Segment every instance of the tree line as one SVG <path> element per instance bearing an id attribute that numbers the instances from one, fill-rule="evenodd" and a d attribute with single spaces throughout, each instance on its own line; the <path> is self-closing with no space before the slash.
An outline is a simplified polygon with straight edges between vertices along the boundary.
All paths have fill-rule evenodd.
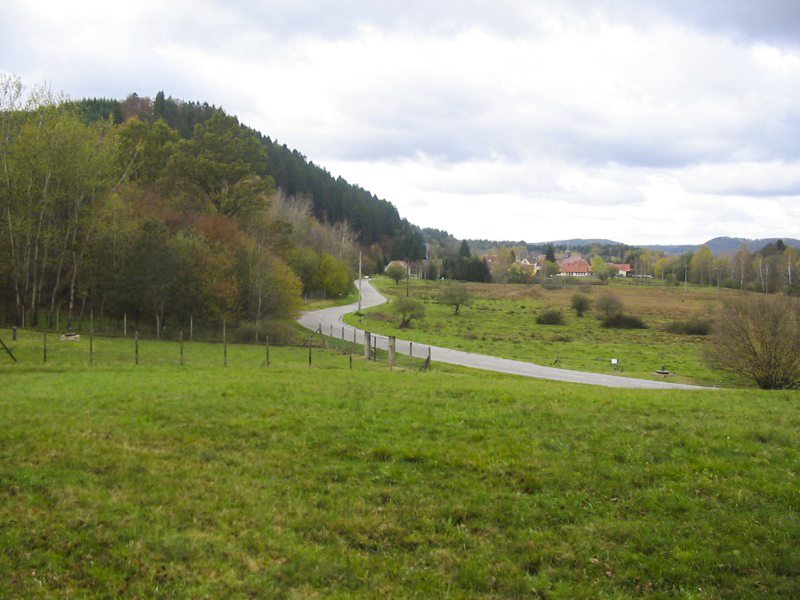
<path id="1" fill-rule="evenodd" d="M 777 240 L 752 253 L 744 241 L 734 254 L 715 256 L 707 244 L 696 250 L 678 254 L 667 254 L 662 251 L 618 244 L 612 245 L 590 244 L 569 248 L 572 252 L 580 254 L 591 262 L 593 273 L 602 278 L 614 276 L 616 268 L 607 269 L 608 263 L 631 265 L 631 274 L 641 280 L 657 279 L 678 285 L 682 283 L 729 288 L 762 293 L 780 292 L 792 295 L 800 295 L 800 279 L 797 272 L 800 267 L 800 249 L 786 245 L 782 240 Z M 546 275 L 557 273 L 555 251 L 564 252 L 567 246 L 533 245 L 523 243 L 494 244 L 483 241 L 473 241 L 479 252 L 496 254 L 501 265 L 500 273 L 494 275 L 496 281 L 512 283 L 533 283 L 534 279 L 529 272 L 515 268 L 515 262 L 527 257 L 544 255 L 547 267 L 554 267 Z M 453 242 L 444 231 L 426 230 L 441 248 Z"/>
<path id="2" fill-rule="evenodd" d="M 394 207 L 306 162 L 297 154 L 240 124 L 236 118 L 213 106 L 182 103 L 157 94 L 155 101 L 133 95 L 123 102 L 96 99 L 73 103 L 43 87 L 27 91 L 18 77 L 0 74 L 0 298 L 1 318 L 22 325 L 47 324 L 60 311 L 68 320 L 92 310 L 96 316 L 176 324 L 191 317 L 213 321 L 274 323 L 294 317 L 304 293 L 315 291 L 333 297 L 349 292 L 361 246 L 373 266 L 395 257 L 417 259 L 425 256 L 421 233 L 399 217 Z"/>
<path id="3" fill-rule="evenodd" d="M 629 261 L 636 275 L 680 283 L 689 283 L 765 293 L 783 292 L 792 295 L 800 295 L 800 281 L 796 275 L 800 262 L 800 250 L 786 245 L 780 240 L 768 244 L 752 253 L 744 242 L 733 256 L 724 255 L 715 256 L 707 245 L 703 245 L 695 252 L 667 256 L 660 252 L 640 249 L 630 254 Z"/>

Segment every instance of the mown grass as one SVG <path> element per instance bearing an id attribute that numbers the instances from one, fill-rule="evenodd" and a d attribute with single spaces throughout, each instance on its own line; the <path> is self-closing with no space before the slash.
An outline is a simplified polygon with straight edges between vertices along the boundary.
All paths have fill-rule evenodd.
<path id="1" fill-rule="evenodd" d="M 719 306 L 714 288 L 692 287 L 687 294 L 682 287 L 667 286 L 656 283 L 633 285 L 628 282 L 606 286 L 566 286 L 551 291 L 540 286 L 477 284 L 466 284 L 475 296 L 470 306 L 461 308 L 457 317 L 452 308 L 438 303 L 438 292 L 443 283 L 412 280 L 408 290 L 411 296 L 425 302 L 426 318 L 414 322 L 411 329 L 402 329 L 389 304 L 369 309 L 364 317 L 348 316 L 345 321 L 375 332 L 438 346 L 578 370 L 653 379 L 663 378 L 655 372 L 663 367 L 672 372 L 669 381 L 744 388 L 753 385 L 739 377 L 712 369 L 705 360 L 706 337 L 671 333 L 667 328 L 671 322 L 713 317 Z M 571 296 L 580 290 L 595 302 L 602 294 L 610 292 L 623 300 L 625 313 L 637 316 L 645 322 L 647 329 L 624 330 L 603 328 L 594 311 L 578 318 L 570 308 Z M 389 298 L 406 295 L 406 285 L 398 286 L 383 277 L 372 281 Z M 563 325 L 536 324 L 536 317 L 549 310 L 559 310 L 567 322 Z M 617 359 L 617 366 L 612 365 L 611 359 Z"/>
<path id="2" fill-rule="evenodd" d="M 798 393 L 647 391 L 611 390 L 460 370 L 402 371 L 360 361 L 351 371 L 337 354 L 325 360 L 318 351 L 311 369 L 302 353 L 287 354 L 268 369 L 253 366 L 45 365 L 0 359 L 0 598 L 208 597 L 331 598 L 441 597 L 454 598 L 791 598 L 800 595 L 800 406 Z M 218 346 L 195 349 L 217 357 Z M 18 356 L 26 356 L 25 341 L 17 343 Z"/>

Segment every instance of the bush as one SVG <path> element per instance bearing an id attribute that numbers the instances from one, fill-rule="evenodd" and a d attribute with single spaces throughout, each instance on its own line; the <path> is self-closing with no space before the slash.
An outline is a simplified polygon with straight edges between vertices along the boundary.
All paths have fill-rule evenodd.
<path id="1" fill-rule="evenodd" d="M 420 319 L 424 317 L 425 313 L 425 307 L 423 303 L 415 299 L 401 296 L 397 298 L 391 303 L 395 313 L 401 317 L 401 321 L 399 327 L 404 329 L 411 327 L 411 321 L 414 319 Z"/>
<path id="2" fill-rule="evenodd" d="M 581 293 L 577 293 L 572 296 L 571 303 L 571 307 L 576 313 L 577 317 L 582 317 L 584 313 L 590 309 L 591 305 L 591 300 L 585 295 Z"/>
<path id="3" fill-rule="evenodd" d="M 726 302 L 715 324 L 715 330 L 708 358 L 713 366 L 751 378 L 761 389 L 792 389 L 800 386 L 800 304 L 795 298 L 784 296 L 746 295 Z"/>
<path id="4" fill-rule="evenodd" d="M 536 323 L 542 325 L 564 325 L 564 319 L 562 314 L 559 310 L 555 309 L 550 309 L 543 312 L 536 317 Z"/>
<path id="5" fill-rule="evenodd" d="M 710 334 L 712 330 L 713 322 L 709 319 L 694 318 L 694 319 L 682 321 L 676 321 L 669 323 L 666 329 L 669 332 L 674 334 L 689 335 L 694 335 L 705 336 Z"/>
<path id="6" fill-rule="evenodd" d="M 638 317 L 631 315 L 626 315 L 620 312 L 604 317 L 600 325 L 605 328 L 628 329 L 641 329 L 646 328 L 645 323 Z"/>
<path id="7" fill-rule="evenodd" d="M 242 322 L 236 328 L 232 328 L 230 332 L 230 341 L 237 343 L 255 343 L 256 335 L 256 331 L 258 331 L 258 342 L 264 344 L 268 335 L 271 344 L 280 345 L 294 345 L 298 343 L 300 339 L 295 325 L 291 322 L 286 321 L 264 320 L 257 324 L 253 322 Z"/>
<path id="8" fill-rule="evenodd" d="M 598 298 L 595 304 L 596 310 L 607 319 L 615 315 L 619 314 L 621 315 L 624 307 L 622 301 L 617 296 L 607 291 Z"/>
<path id="9" fill-rule="evenodd" d="M 541 285 L 543 288 L 551 291 L 554 290 L 562 289 L 564 286 L 563 278 L 558 278 L 554 277 L 542 281 Z"/>

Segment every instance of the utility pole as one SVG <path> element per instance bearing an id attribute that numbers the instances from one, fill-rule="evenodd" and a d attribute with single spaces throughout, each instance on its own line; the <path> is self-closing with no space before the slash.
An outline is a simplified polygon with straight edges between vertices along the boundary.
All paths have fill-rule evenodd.
<path id="1" fill-rule="evenodd" d="M 688 294 L 688 264 L 686 260 L 684 261 L 685 281 L 684 292 Z"/>
<path id="2" fill-rule="evenodd" d="M 409 288 L 410 268 L 410 264 L 407 258 L 406 261 L 406 292 L 406 297 L 409 297 Z"/>

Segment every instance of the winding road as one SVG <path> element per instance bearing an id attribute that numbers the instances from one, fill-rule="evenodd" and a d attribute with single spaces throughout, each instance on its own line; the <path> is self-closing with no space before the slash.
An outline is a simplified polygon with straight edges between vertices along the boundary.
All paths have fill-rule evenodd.
<path id="1" fill-rule="evenodd" d="M 711 388 L 660 381 L 646 380 L 548 367 L 526 362 L 460 351 L 396 339 L 396 353 L 408 355 L 411 351 L 413 356 L 424 359 L 428 357 L 429 347 L 432 360 L 467 367 L 536 378 L 617 388 L 701 390 Z M 338 338 L 342 336 L 347 340 L 364 345 L 365 331 L 342 323 L 344 315 L 358 310 L 358 303 L 353 304 L 304 313 L 298 320 L 301 325 L 313 331 L 320 330 L 325 335 L 332 335 Z M 386 298 L 377 291 L 368 280 L 362 280 L 360 284 L 361 290 L 361 308 L 367 308 L 387 302 Z M 388 349 L 388 337 L 377 335 L 377 347 L 384 350 Z"/>

